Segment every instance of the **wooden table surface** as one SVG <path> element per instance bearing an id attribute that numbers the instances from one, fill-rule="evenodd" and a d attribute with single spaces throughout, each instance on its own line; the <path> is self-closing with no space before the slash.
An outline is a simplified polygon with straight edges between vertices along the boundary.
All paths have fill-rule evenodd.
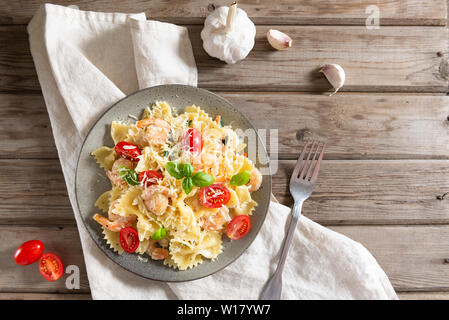
<path id="1" fill-rule="evenodd" d="M 133 12 L 145 11 L 149 18 L 185 25 L 189 30 L 199 73 L 199 86 L 217 92 L 240 108 L 258 128 L 279 128 L 279 170 L 273 178 L 273 192 L 283 204 L 292 205 L 286 182 L 304 138 L 316 134 L 327 138 L 328 149 L 316 189 L 303 208 L 304 215 L 365 245 L 379 261 L 402 299 L 449 299 L 449 199 L 437 199 L 449 190 L 449 139 L 448 54 L 447 0 L 369 0 L 380 9 L 380 29 L 372 30 L 365 28 L 367 2 L 358 0 L 336 0 L 240 1 L 240 7 L 246 10 L 257 26 L 256 44 L 247 59 L 234 65 L 225 65 L 205 54 L 199 34 L 205 17 L 218 6 L 229 5 L 229 1 L 181 1 L 147 0 L 105 1 L 79 0 L 75 3 L 83 10 Z M 78 235 L 52 135 L 51 128 L 30 52 L 26 25 L 43 0 L 1 0 L 0 5 L 0 254 L 0 299 L 56 299 L 91 298 Z M 81 289 L 68 290 L 63 279 L 50 284 L 40 276 L 36 266 L 17 267 L 11 258 L 14 250 L 20 243 L 33 238 L 44 240 L 49 250 L 59 253 L 66 265 L 75 264 L 81 268 Z M 330 85 L 317 70 L 323 63 L 338 63 L 346 69 L 347 81 L 341 92 L 331 98 L 325 92 Z M 282 52 L 273 51 L 267 44 L 264 33 L 270 28 L 280 29 L 293 37 L 293 49 Z M 70 0 L 51 1 L 69 6 Z"/>

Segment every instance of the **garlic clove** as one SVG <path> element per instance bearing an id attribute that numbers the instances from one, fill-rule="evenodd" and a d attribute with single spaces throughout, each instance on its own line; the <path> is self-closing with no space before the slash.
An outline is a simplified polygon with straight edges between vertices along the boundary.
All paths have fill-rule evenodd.
<path id="1" fill-rule="evenodd" d="M 345 72 L 343 68 L 339 65 L 337 64 L 326 64 L 321 68 L 320 72 L 322 72 L 333 87 L 335 90 L 330 96 L 334 95 L 344 84 L 345 80 Z"/>
<path id="2" fill-rule="evenodd" d="M 286 34 L 277 30 L 271 29 L 267 31 L 267 39 L 271 46 L 276 49 L 279 50 L 285 50 L 291 47 L 292 45 L 292 39 Z"/>

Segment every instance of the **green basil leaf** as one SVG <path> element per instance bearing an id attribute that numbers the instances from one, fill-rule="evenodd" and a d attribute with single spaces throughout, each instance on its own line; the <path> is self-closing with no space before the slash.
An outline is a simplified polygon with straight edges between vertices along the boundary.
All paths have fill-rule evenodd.
<path id="1" fill-rule="evenodd" d="M 232 185 L 239 186 L 247 184 L 250 180 L 250 171 L 246 170 L 245 170 L 231 177 L 230 184 Z"/>
<path id="2" fill-rule="evenodd" d="M 139 180 L 137 172 L 131 169 L 124 166 L 119 166 L 119 173 L 122 179 L 130 185 L 139 185 Z"/>
<path id="3" fill-rule="evenodd" d="M 163 153 L 163 157 L 167 157 L 169 155 L 169 151 L 165 150 Z"/>
<path id="4" fill-rule="evenodd" d="M 182 173 L 184 177 L 191 177 L 193 173 L 193 166 L 189 163 L 185 163 L 187 164 L 184 164 L 182 169 Z"/>
<path id="5" fill-rule="evenodd" d="M 189 194 L 192 190 L 194 186 L 192 180 L 192 178 L 188 177 L 183 180 L 182 185 L 183 189 L 186 194 Z"/>
<path id="6" fill-rule="evenodd" d="M 161 227 L 162 228 L 160 228 L 153 233 L 152 238 L 154 240 L 160 240 L 166 236 L 167 235 L 167 231 L 166 229 Z"/>
<path id="7" fill-rule="evenodd" d="M 169 162 L 166 165 L 166 169 L 168 173 L 172 176 L 177 179 L 181 179 L 183 178 L 182 169 L 183 165 L 179 163 Z"/>
<path id="8" fill-rule="evenodd" d="M 204 172 L 198 172 L 193 175 L 192 180 L 193 184 L 198 187 L 206 187 L 214 183 L 214 178 L 210 175 Z"/>

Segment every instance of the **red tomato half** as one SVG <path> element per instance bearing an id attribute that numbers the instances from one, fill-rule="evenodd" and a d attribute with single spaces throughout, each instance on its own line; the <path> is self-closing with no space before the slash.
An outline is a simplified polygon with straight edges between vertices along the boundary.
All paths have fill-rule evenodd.
<path id="1" fill-rule="evenodd" d="M 145 184 L 145 187 L 148 187 L 152 185 L 156 184 L 158 179 L 161 180 L 163 179 L 163 175 L 160 172 L 152 170 L 148 170 L 139 173 L 139 181 Z"/>
<path id="2" fill-rule="evenodd" d="M 251 225 L 250 218 L 246 215 L 239 215 L 232 219 L 229 223 L 226 229 L 226 234 L 229 238 L 234 240 L 238 240 L 244 237 L 249 232 Z"/>
<path id="3" fill-rule="evenodd" d="M 120 230 L 120 243 L 122 247 L 126 252 L 131 253 L 135 252 L 139 245 L 139 239 L 137 231 L 134 228 L 130 227 L 125 227 Z"/>
<path id="4" fill-rule="evenodd" d="M 56 255 L 52 253 L 46 253 L 40 258 L 39 263 L 39 270 L 41 274 L 46 280 L 50 281 L 54 281 L 60 279 L 63 274 L 63 265 L 59 257 Z"/>
<path id="5" fill-rule="evenodd" d="M 194 128 L 189 128 L 185 134 L 183 139 L 183 143 L 184 149 L 192 153 L 192 155 L 197 155 L 201 152 L 202 148 L 202 136 L 200 131 Z"/>
<path id="6" fill-rule="evenodd" d="M 14 259 L 17 264 L 22 265 L 28 265 L 33 263 L 38 260 L 41 256 L 44 250 L 44 246 L 42 242 L 38 240 L 30 240 L 21 244 L 16 250 L 14 254 Z"/>
<path id="7" fill-rule="evenodd" d="M 211 208 L 218 208 L 226 204 L 230 199 L 230 191 L 224 185 L 218 184 L 213 184 L 207 187 L 206 187 L 201 190 L 200 199 L 201 203 L 205 206 Z"/>
<path id="8" fill-rule="evenodd" d="M 115 152 L 121 156 L 122 157 L 129 160 L 137 162 L 140 158 L 136 158 L 141 155 L 141 150 L 135 145 L 131 143 L 124 141 L 119 141 L 115 146 Z"/>

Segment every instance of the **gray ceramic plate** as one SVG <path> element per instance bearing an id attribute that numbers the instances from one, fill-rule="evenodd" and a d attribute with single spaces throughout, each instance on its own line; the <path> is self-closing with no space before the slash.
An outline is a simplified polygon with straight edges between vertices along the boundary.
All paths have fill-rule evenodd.
<path id="1" fill-rule="evenodd" d="M 225 235 L 223 239 L 223 251 L 215 261 L 205 260 L 201 265 L 185 271 L 179 271 L 163 265 L 162 261 L 154 261 L 150 259 L 146 263 L 137 259 L 137 254 L 124 253 L 120 255 L 111 250 L 102 236 L 102 229 L 92 218 L 93 214 L 99 211 L 94 208 L 94 201 L 104 192 L 110 189 L 110 183 L 105 176 L 104 170 L 100 168 L 90 154 L 94 150 L 103 145 L 114 146 L 113 140 L 110 136 L 110 127 L 112 120 L 130 122 L 134 121 L 127 116 L 131 114 L 140 117 L 144 108 L 156 101 L 166 101 L 181 113 L 186 106 L 194 104 L 200 106 L 213 117 L 217 114 L 221 114 L 224 124 L 232 124 L 234 128 L 239 128 L 243 130 L 254 128 L 245 116 L 241 113 L 229 102 L 221 97 L 206 90 L 188 86 L 178 85 L 163 85 L 142 90 L 130 95 L 118 102 L 106 111 L 97 121 L 91 129 L 81 149 L 78 162 L 75 182 L 77 203 L 84 223 L 92 238 L 104 253 L 112 260 L 127 270 L 149 279 L 172 282 L 193 280 L 210 275 L 222 269 L 234 261 L 246 250 L 256 237 L 264 221 L 268 209 L 271 191 L 271 176 L 264 176 L 262 187 L 252 196 L 259 204 L 255 212 L 251 217 L 252 228 L 246 237 L 237 241 L 229 241 Z M 264 149 L 258 152 L 262 156 L 261 163 L 268 163 L 268 157 L 259 137 L 258 147 Z M 260 161 L 255 161 L 257 166 Z"/>

